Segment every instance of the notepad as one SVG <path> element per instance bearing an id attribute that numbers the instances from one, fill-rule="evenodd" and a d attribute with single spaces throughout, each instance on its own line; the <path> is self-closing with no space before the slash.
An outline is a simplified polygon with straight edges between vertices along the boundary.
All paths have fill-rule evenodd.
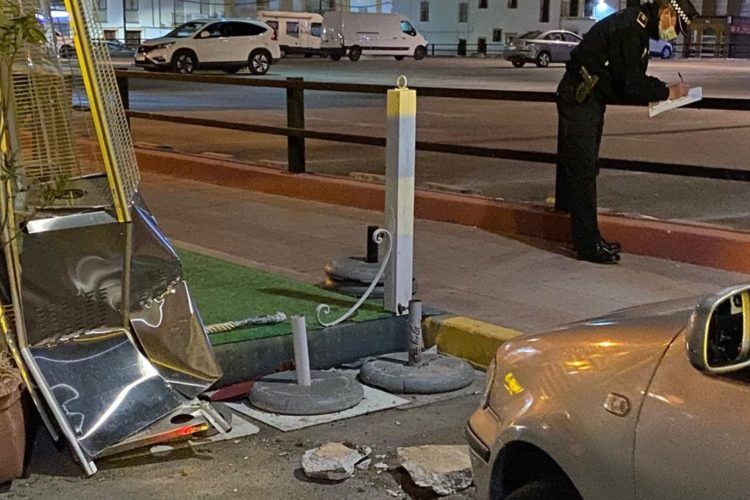
<path id="1" fill-rule="evenodd" d="M 688 104 L 702 100 L 703 95 L 702 92 L 702 87 L 689 88 L 688 95 L 674 100 L 668 100 L 650 103 L 649 106 L 649 117 L 653 117 L 663 112 L 684 106 Z"/>

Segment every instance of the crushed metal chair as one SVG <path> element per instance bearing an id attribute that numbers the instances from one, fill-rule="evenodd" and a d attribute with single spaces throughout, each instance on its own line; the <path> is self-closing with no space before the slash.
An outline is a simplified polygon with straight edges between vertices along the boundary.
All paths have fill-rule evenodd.
<path id="1" fill-rule="evenodd" d="M 66 69 L 57 57 L 49 3 L 26 0 L 6 0 L 1 8 L 14 15 L 35 15 L 51 43 L 23 42 L 13 60 L 0 71 L 1 124 L 5 131 L 0 149 L 3 182 L 0 191 L 0 215 L 5 266 L 0 266 L 0 326 L 22 372 L 36 405 L 53 437 L 60 430 L 87 474 L 96 473 L 94 459 L 210 428 L 226 433 L 229 424 L 209 404 L 197 398 L 223 375 L 183 276 L 179 257 L 138 193 L 139 177 L 132 141 L 107 50 L 96 17 L 95 4 L 81 0 L 66 0 L 79 58 L 68 60 Z M 81 82 L 86 94 L 76 95 L 77 81 Z"/>

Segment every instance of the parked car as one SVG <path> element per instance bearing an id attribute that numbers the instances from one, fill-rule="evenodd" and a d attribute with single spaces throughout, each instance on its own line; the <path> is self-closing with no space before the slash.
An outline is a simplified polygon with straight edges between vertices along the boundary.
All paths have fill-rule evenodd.
<path id="1" fill-rule="evenodd" d="M 650 39 L 649 47 L 649 51 L 651 55 L 659 55 L 663 59 L 668 59 L 672 57 L 674 53 L 674 47 L 670 42 L 662 40 L 658 40 Z"/>
<path id="2" fill-rule="evenodd" d="M 117 40 L 97 40 L 101 43 L 104 44 L 111 58 L 132 58 L 135 54 L 135 50 L 126 46 L 126 45 Z M 56 34 L 56 40 L 58 40 L 58 53 L 61 58 L 67 58 L 76 57 L 76 50 L 73 38 L 60 36 L 59 39 Z"/>
<path id="3" fill-rule="evenodd" d="M 522 67 L 527 63 L 534 63 L 539 67 L 547 67 L 550 63 L 565 62 L 570 58 L 570 52 L 583 40 L 580 36 L 570 31 L 559 30 L 533 31 L 521 35 L 505 47 L 502 56 L 516 67 Z"/>
<path id="4" fill-rule="evenodd" d="M 222 19 L 218 20 L 197 20 L 182 24 L 163 37 L 144 41 L 140 46 L 135 56 L 135 65 L 150 70 L 169 70 L 187 75 L 197 69 L 219 68 L 228 73 L 235 73 L 245 67 L 249 67 L 251 73 L 259 75 L 266 74 L 272 63 L 281 59 L 281 52 L 274 29 L 262 22 L 244 19 Z"/>
<path id="5" fill-rule="evenodd" d="M 416 29 L 409 19 L 399 14 L 383 14 L 354 12 L 330 11 L 323 15 L 323 33 L 321 47 L 335 60 L 339 60 L 343 55 L 347 55 L 351 61 L 358 61 L 362 55 L 377 55 L 392 56 L 401 61 L 406 57 L 412 57 L 416 60 L 422 60 L 427 54 L 427 41 Z"/>
<path id="6" fill-rule="evenodd" d="M 117 40 L 103 40 L 109 53 L 110 57 L 115 58 L 131 58 L 135 56 L 136 51 L 123 43 Z"/>
<path id="7" fill-rule="evenodd" d="M 705 298 L 676 301 L 631 308 L 539 335 L 521 337 L 502 346 L 487 373 L 488 383 L 478 410 L 471 416 L 466 430 L 479 499 L 604 498 L 610 499 L 657 498 L 671 499 L 748 498 L 750 476 L 746 472 L 750 450 L 750 289 L 747 285 L 731 288 Z"/>
<path id="8" fill-rule="evenodd" d="M 55 30 L 54 33 L 55 38 L 55 42 L 57 49 L 58 55 L 63 58 L 67 58 L 75 56 L 75 49 L 72 38 L 69 36 L 67 36 L 60 32 Z"/>

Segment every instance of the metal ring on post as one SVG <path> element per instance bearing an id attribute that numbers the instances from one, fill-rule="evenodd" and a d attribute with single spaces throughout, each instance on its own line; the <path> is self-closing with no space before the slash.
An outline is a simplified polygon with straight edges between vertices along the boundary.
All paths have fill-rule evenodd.
<path id="1" fill-rule="evenodd" d="M 397 88 L 402 89 L 406 89 L 407 87 L 408 81 L 406 76 L 405 75 L 401 75 L 397 78 L 396 82 Z"/>
<path id="2" fill-rule="evenodd" d="M 363 295 L 344 315 L 332 322 L 327 322 L 323 321 L 322 316 L 330 314 L 331 310 L 330 305 L 323 303 L 317 306 L 316 311 L 316 318 L 319 324 L 325 327 L 334 326 L 344 321 L 353 315 L 370 295 L 379 282 L 389 260 L 391 254 L 392 244 L 392 236 L 389 231 L 381 228 L 374 232 L 372 238 L 378 245 L 387 237 L 388 242 L 388 246 L 386 250 L 385 255 L 373 280 L 368 288 Z"/>

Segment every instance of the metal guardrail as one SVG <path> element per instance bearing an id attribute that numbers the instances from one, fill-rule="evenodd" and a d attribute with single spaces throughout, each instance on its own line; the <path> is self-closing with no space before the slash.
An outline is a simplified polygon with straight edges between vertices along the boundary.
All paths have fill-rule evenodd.
<path id="1" fill-rule="evenodd" d="M 377 94 L 384 96 L 391 87 L 384 85 L 322 82 L 309 82 L 299 78 L 275 80 L 206 75 L 183 75 L 117 70 L 116 75 L 121 96 L 129 118 L 134 118 L 283 136 L 288 137 L 288 170 L 293 173 L 305 173 L 305 139 L 385 147 L 386 138 L 352 134 L 307 130 L 304 124 L 304 91 L 316 91 Z M 279 127 L 129 110 L 129 83 L 130 79 L 156 80 L 211 84 L 286 89 L 287 127 Z M 708 166 L 626 160 L 613 158 L 600 158 L 599 168 L 665 174 L 682 176 L 750 182 L 750 171 Z M 499 148 L 472 146 L 423 141 L 416 141 L 416 150 L 486 158 L 491 158 L 550 164 L 557 164 L 556 153 Z M 555 92 L 535 92 L 429 87 L 411 87 L 422 97 L 525 102 L 555 102 Z M 715 110 L 750 111 L 750 99 L 715 98 L 710 97 L 684 107 Z"/>
<path id="2" fill-rule="evenodd" d="M 705 58 L 746 57 L 750 52 L 750 43 L 725 43 L 715 44 L 691 42 L 692 43 L 671 43 L 673 56 L 680 58 Z M 428 43 L 426 52 L 431 56 L 456 56 L 460 57 L 483 56 L 500 57 L 508 44 L 503 42 L 471 43 Z"/>

